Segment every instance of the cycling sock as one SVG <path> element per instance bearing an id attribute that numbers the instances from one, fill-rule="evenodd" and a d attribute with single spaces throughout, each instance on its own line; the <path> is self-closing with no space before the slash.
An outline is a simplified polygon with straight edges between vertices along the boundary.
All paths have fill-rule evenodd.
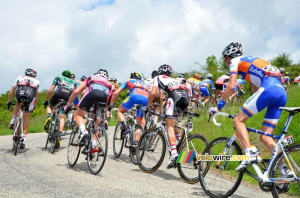
<path id="1" fill-rule="evenodd" d="M 280 170 L 281 174 L 284 175 L 287 173 L 287 168 L 286 164 L 281 164 L 283 165 L 280 165 L 279 169 L 280 167 Z"/>
<path id="2" fill-rule="evenodd" d="M 246 148 L 245 150 L 244 148 L 245 154 L 246 155 L 250 156 L 251 155 L 250 152 L 251 148 Z"/>
<path id="3" fill-rule="evenodd" d="M 85 125 L 83 123 L 79 128 L 81 133 L 85 133 L 84 132 L 86 129 Z"/>
<path id="4" fill-rule="evenodd" d="M 172 156 L 177 155 L 178 155 L 176 148 L 176 145 L 170 145 L 171 153 Z"/>
<path id="5" fill-rule="evenodd" d="M 92 143 L 93 147 L 96 147 L 97 145 L 97 141 L 95 140 L 94 139 Z"/>
<path id="6" fill-rule="evenodd" d="M 51 113 L 47 113 L 47 118 L 51 117 Z"/>

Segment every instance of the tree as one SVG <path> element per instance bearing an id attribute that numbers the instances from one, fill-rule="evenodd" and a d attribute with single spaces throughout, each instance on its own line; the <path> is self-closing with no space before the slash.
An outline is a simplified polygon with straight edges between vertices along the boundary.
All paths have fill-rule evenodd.
<path id="1" fill-rule="evenodd" d="M 207 73 L 216 74 L 217 72 L 218 66 L 218 62 L 216 58 L 217 57 L 213 55 L 206 58 L 206 70 L 209 72 Z"/>
<path id="2" fill-rule="evenodd" d="M 218 60 L 219 70 L 223 73 L 229 72 L 229 69 L 224 60 L 223 57 L 220 57 L 219 62 Z"/>
<path id="3" fill-rule="evenodd" d="M 293 62 L 291 58 L 290 59 L 290 54 L 288 54 L 284 53 L 276 57 L 270 61 L 272 65 L 273 65 L 277 67 L 281 67 L 290 66 L 292 63 Z"/>

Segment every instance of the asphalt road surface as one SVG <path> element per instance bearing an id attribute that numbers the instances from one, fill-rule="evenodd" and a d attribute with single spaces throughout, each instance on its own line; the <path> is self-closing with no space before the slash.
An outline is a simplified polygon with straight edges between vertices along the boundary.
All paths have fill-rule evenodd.
<path id="1" fill-rule="evenodd" d="M 67 149 L 68 135 L 63 137 L 61 146 L 53 155 L 44 149 L 47 133 L 29 134 L 27 137 L 26 149 L 18 151 L 17 157 L 12 154 L 12 136 L 4 136 L 0 137 L 0 197 L 65 197 L 174 197 L 207 197 L 207 195 L 203 192 L 199 183 L 192 185 L 186 183 L 181 180 L 176 169 L 166 169 L 167 163 L 166 158 L 161 167 L 155 172 L 151 174 L 147 174 L 140 171 L 137 165 L 132 164 L 128 155 L 128 149 L 124 148 L 122 155 L 117 159 L 114 157 L 112 147 L 112 139 L 114 127 L 110 127 L 108 131 L 109 149 L 105 165 L 101 172 L 97 175 L 92 175 L 89 171 L 85 160 L 85 156 L 81 155 L 75 167 L 70 168 L 67 163 Z M 264 193 L 256 186 L 246 187 L 243 183 L 232 197 L 272 197 L 270 193 Z"/>

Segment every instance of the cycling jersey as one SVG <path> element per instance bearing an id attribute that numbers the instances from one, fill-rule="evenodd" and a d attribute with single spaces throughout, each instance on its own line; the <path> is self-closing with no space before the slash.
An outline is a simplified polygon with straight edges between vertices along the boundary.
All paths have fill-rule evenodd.
<path id="1" fill-rule="evenodd" d="M 153 84 L 154 82 L 152 78 L 146 78 L 148 79 L 144 80 L 144 82 L 146 85 L 149 92 L 152 90 Z"/>
<path id="2" fill-rule="evenodd" d="M 52 84 L 56 86 L 56 88 L 60 87 L 61 86 L 65 87 L 71 90 L 75 90 L 77 88 L 77 84 L 76 81 L 66 77 L 62 76 L 57 76 L 54 80 Z"/>
<path id="3" fill-rule="evenodd" d="M 102 103 L 103 108 L 107 104 L 109 95 L 112 95 L 113 93 L 112 87 L 111 83 L 107 80 L 107 77 L 97 74 L 96 74 L 89 77 L 84 81 L 83 82 L 87 87 L 87 89 L 84 95 L 80 101 L 79 106 L 82 110 L 86 111 L 90 111 L 93 105 L 99 102 Z"/>
<path id="4" fill-rule="evenodd" d="M 245 80 L 241 79 L 237 79 L 236 81 L 238 84 L 238 85 L 242 86 L 240 85 L 245 85 Z"/>
<path id="5" fill-rule="evenodd" d="M 300 76 L 299 76 L 295 78 L 293 82 L 296 83 L 300 83 Z"/>
<path id="6" fill-rule="evenodd" d="M 229 76 L 227 75 L 223 75 L 221 76 L 216 80 L 215 84 L 216 90 L 218 90 L 223 91 L 224 89 L 223 85 L 225 85 L 223 84 L 229 81 Z"/>
<path id="7" fill-rule="evenodd" d="M 39 92 L 39 80 L 38 80 L 35 78 L 28 76 L 18 76 L 16 80 L 13 85 L 13 87 L 16 87 L 16 92 L 15 90 L 16 98 L 17 102 L 22 102 L 22 99 L 26 99 L 28 100 L 25 105 L 25 112 L 32 112 L 34 108 L 35 107 L 33 103 L 34 103 L 36 94 L 37 93 Z"/>
<path id="8" fill-rule="evenodd" d="M 135 79 L 130 79 L 126 81 L 119 87 L 123 89 L 123 90 L 127 88 L 130 92 L 129 96 L 124 100 L 120 106 L 122 108 L 123 112 L 125 112 L 132 108 L 135 105 L 139 105 L 146 106 L 148 101 L 148 97 L 149 97 L 147 85 L 141 80 Z M 140 120 L 143 119 L 144 115 L 144 111 L 143 113 L 141 106 L 140 108 L 138 108 L 136 117 Z"/>
<path id="9" fill-rule="evenodd" d="M 189 103 L 188 95 L 187 94 L 186 90 L 186 86 L 179 81 L 173 78 L 164 75 L 160 75 L 154 78 L 154 86 L 156 86 L 161 90 L 167 93 L 168 95 L 166 110 L 166 118 L 173 119 L 177 119 L 177 116 L 184 111 L 187 107 Z"/>
<path id="10" fill-rule="evenodd" d="M 290 82 L 290 77 L 288 76 L 284 76 L 283 79 L 284 84 Z"/>
<path id="11" fill-rule="evenodd" d="M 281 80 L 283 78 L 282 77 L 279 70 L 274 66 L 262 59 L 257 57 L 249 56 L 240 56 L 242 57 L 237 57 L 232 59 L 231 61 L 231 65 L 229 66 L 230 72 L 230 74 L 237 74 L 242 75 L 243 79 L 247 80 L 258 88 L 261 87 L 262 81 L 263 80 L 265 76 L 272 76 L 276 77 Z"/>
<path id="12" fill-rule="evenodd" d="M 213 81 L 210 79 L 206 79 L 202 81 L 200 87 L 206 87 L 212 89 L 214 89 Z"/>

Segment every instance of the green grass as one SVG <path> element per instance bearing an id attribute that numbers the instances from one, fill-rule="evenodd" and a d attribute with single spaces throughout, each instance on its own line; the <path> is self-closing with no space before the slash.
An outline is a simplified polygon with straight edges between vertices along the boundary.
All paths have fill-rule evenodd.
<path id="1" fill-rule="evenodd" d="M 223 125 L 220 127 L 215 126 L 212 121 L 208 122 L 208 112 L 206 112 L 201 114 L 200 118 L 193 118 L 194 127 L 193 133 L 197 133 L 201 134 L 211 141 L 218 137 L 229 137 L 233 135 L 234 130 L 232 121 L 229 119 L 221 116 L 217 118 L 217 121 Z M 300 107 L 300 86 L 292 86 L 289 90 L 288 94 L 288 98 L 287 102 L 286 107 Z M 289 127 L 287 135 L 292 134 L 294 139 L 295 143 L 300 143 L 300 127 L 299 123 L 300 117 L 300 113 L 295 116 L 294 117 Z M 250 133 L 250 138 L 251 144 L 256 146 L 260 153 L 263 158 L 270 158 L 271 156 L 266 147 L 261 143 L 259 139 L 260 135 L 254 133 Z M 265 110 L 250 118 L 246 123 L 246 126 L 251 127 L 257 129 L 261 129 L 262 124 L 265 113 Z M 274 134 L 279 135 L 281 132 L 288 116 L 287 112 L 283 111 L 279 120 L 278 125 L 275 129 Z M 235 107 L 231 107 L 228 103 L 221 111 L 232 114 L 237 114 L 240 109 L 241 105 Z M 248 175 L 244 175 L 243 180 L 257 185 L 257 181 Z M 236 171 L 231 171 L 230 174 L 237 175 Z M 288 193 L 294 194 L 293 189 Z"/>

